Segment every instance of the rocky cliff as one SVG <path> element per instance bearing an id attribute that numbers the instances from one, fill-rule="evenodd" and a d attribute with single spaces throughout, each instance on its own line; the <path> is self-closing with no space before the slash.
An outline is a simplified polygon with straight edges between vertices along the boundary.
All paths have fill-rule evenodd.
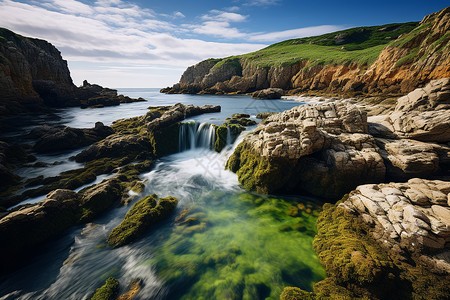
<path id="1" fill-rule="evenodd" d="M 424 85 L 431 80 L 450 76 L 450 54 L 449 49 L 450 33 L 450 6 L 438 12 L 427 16 L 419 23 L 390 24 L 381 26 L 356 28 L 317 37 L 291 40 L 272 45 L 254 53 L 222 59 L 209 59 L 187 69 L 178 84 L 161 91 L 168 93 L 248 93 L 267 88 L 281 88 L 292 93 L 319 91 L 330 93 L 404 94 Z"/>
<path id="2" fill-rule="evenodd" d="M 24 37 L 4 28 L 0 28 L 0 116 L 10 115 L 22 112 L 37 111 L 47 107 L 58 107 L 79 106 L 83 108 L 90 107 L 101 107 L 146 100 L 141 98 L 133 99 L 122 95 L 118 95 L 116 90 L 105 88 L 95 84 L 90 84 L 85 80 L 80 88 L 73 84 L 67 64 L 58 49 L 46 41 L 32 38 Z"/>
<path id="3" fill-rule="evenodd" d="M 30 110 L 43 104 L 51 106 L 67 106 L 75 96 L 76 88 L 72 81 L 66 61 L 62 59 L 60 52 L 51 44 L 42 40 L 24 37 L 16 34 L 6 29 L 0 28 L 0 111 L 4 114 Z"/>

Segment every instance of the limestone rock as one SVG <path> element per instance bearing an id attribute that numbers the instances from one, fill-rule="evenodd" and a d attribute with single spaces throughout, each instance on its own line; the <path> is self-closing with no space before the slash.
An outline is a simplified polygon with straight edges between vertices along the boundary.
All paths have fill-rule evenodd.
<path id="1" fill-rule="evenodd" d="M 342 207 L 364 217 L 365 223 L 376 224 L 373 234 L 381 244 L 391 248 L 395 247 L 417 253 L 426 254 L 430 257 L 431 261 L 436 260 L 433 264 L 439 264 L 450 272 L 450 261 L 437 262 L 439 254 L 447 251 L 450 241 L 450 208 L 447 201 L 450 190 L 450 182 L 435 180 L 427 180 L 414 178 L 405 183 L 374 184 L 360 186 L 350 193 L 349 198 L 343 203 Z"/>
<path id="2" fill-rule="evenodd" d="M 389 137 L 408 138 L 428 142 L 432 142 L 445 143 L 450 142 L 450 78 L 445 78 L 432 81 L 423 88 L 417 89 L 403 97 L 399 98 L 394 111 L 385 117 L 374 117 L 370 119 L 373 134 L 380 136 Z"/>
<path id="3" fill-rule="evenodd" d="M 353 105 L 348 103 L 337 102 L 328 104 L 302 105 L 278 114 L 270 116 L 245 138 L 241 146 L 237 148 L 235 153 L 230 159 L 228 166 L 231 170 L 237 173 L 241 182 L 248 188 L 270 193 L 276 191 L 289 192 L 305 190 L 313 194 L 329 198 L 339 197 L 361 183 L 383 181 L 385 174 L 385 167 L 374 139 L 368 134 L 366 114 Z M 252 157 L 264 160 L 265 163 L 255 164 L 244 151 L 250 152 Z M 263 171 L 257 170 L 267 163 L 267 168 Z"/>
<path id="4" fill-rule="evenodd" d="M 146 121 L 148 122 L 146 125 L 148 130 L 152 131 L 156 129 L 164 128 L 190 117 L 201 114 L 206 113 L 220 112 L 221 108 L 220 106 L 206 105 L 200 107 L 191 105 L 185 105 L 178 103 L 169 108 L 170 109 L 159 116 L 151 116 L 147 113 Z"/>
<path id="5" fill-rule="evenodd" d="M 401 180 L 405 180 L 416 177 L 426 178 L 439 172 L 440 171 L 444 172 L 450 168 L 450 147 L 432 143 L 426 143 L 409 139 L 403 139 L 397 140 L 376 138 L 376 142 L 380 149 L 380 153 L 385 162 L 386 168 L 386 175 L 387 179 L 396 181 Z"/>

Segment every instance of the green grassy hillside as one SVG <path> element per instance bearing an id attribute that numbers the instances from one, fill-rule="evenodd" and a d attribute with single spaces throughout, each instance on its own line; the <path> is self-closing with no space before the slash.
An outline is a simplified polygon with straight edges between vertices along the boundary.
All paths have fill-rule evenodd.
<path id="1" fill-rule="evenodd" d="M 381 51 L 387 44 L 396 39 L 401 35 L 412 31 L 418 24 L 418 22 L 407 22 L 409 23 L 388 24 L 379 26 L 363 27 L 359 27 L 313 37 L 293 39 L 274 44 L 255 52 L 238 56 L 234 56 L 229 58 L 247 58 L 251 63 L 261 67 L 282 66 L 286 66 L 294 64 L 304 60 L 308 60 L 317 64 L 341 63 L 356 62 L 360 65 L 368 65 L 375 61 Z"/>

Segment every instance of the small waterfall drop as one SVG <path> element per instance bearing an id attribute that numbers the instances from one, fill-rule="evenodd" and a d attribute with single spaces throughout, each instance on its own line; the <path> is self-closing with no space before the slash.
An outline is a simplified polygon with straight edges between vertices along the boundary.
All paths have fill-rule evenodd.
<path id="1" fill-rule="evenodd" d="M 232 139 L 230 127 L 227 127 L 227 136 L 226 141 L 227 145 L 231 145 L 232 143 Z"/>
<path id="2" fill-rule="evenodd" d="M 214 149 L 214 145 L 216 136 L 215 129 L 213 125 L 206 123 L 188 122 L 180 124 L 179 133 L 179 151 L 181 152 L 187 150 L 195 149 L 199 148 Z"/>

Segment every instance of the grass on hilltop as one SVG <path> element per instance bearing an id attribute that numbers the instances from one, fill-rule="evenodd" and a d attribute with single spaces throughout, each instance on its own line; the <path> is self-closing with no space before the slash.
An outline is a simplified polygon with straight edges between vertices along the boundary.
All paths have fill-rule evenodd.
<path id="1" fill-rule="evenodd" d="M 313 37 L 293 39 L 274 44 L 255 52 L 238 56 L 232 56 L 217 63 L 223 64 L 234 61 L 239 58 L 243 58 L 260 67 L 285 66 L 292 65 L 304 60 L 308 60 L 314 65 L 321 65 L 333 63 L 337 64 L 350 63 L 356 62 L 359 65 L 369 65 L 376 60 L 384 46 L 396 39 L 401 35 L 412 31 L 418 24 L 418 22 L 407 22 L 409 23 L 389 24 L 379 26 L 363 27 L 359 27 Z"/>

